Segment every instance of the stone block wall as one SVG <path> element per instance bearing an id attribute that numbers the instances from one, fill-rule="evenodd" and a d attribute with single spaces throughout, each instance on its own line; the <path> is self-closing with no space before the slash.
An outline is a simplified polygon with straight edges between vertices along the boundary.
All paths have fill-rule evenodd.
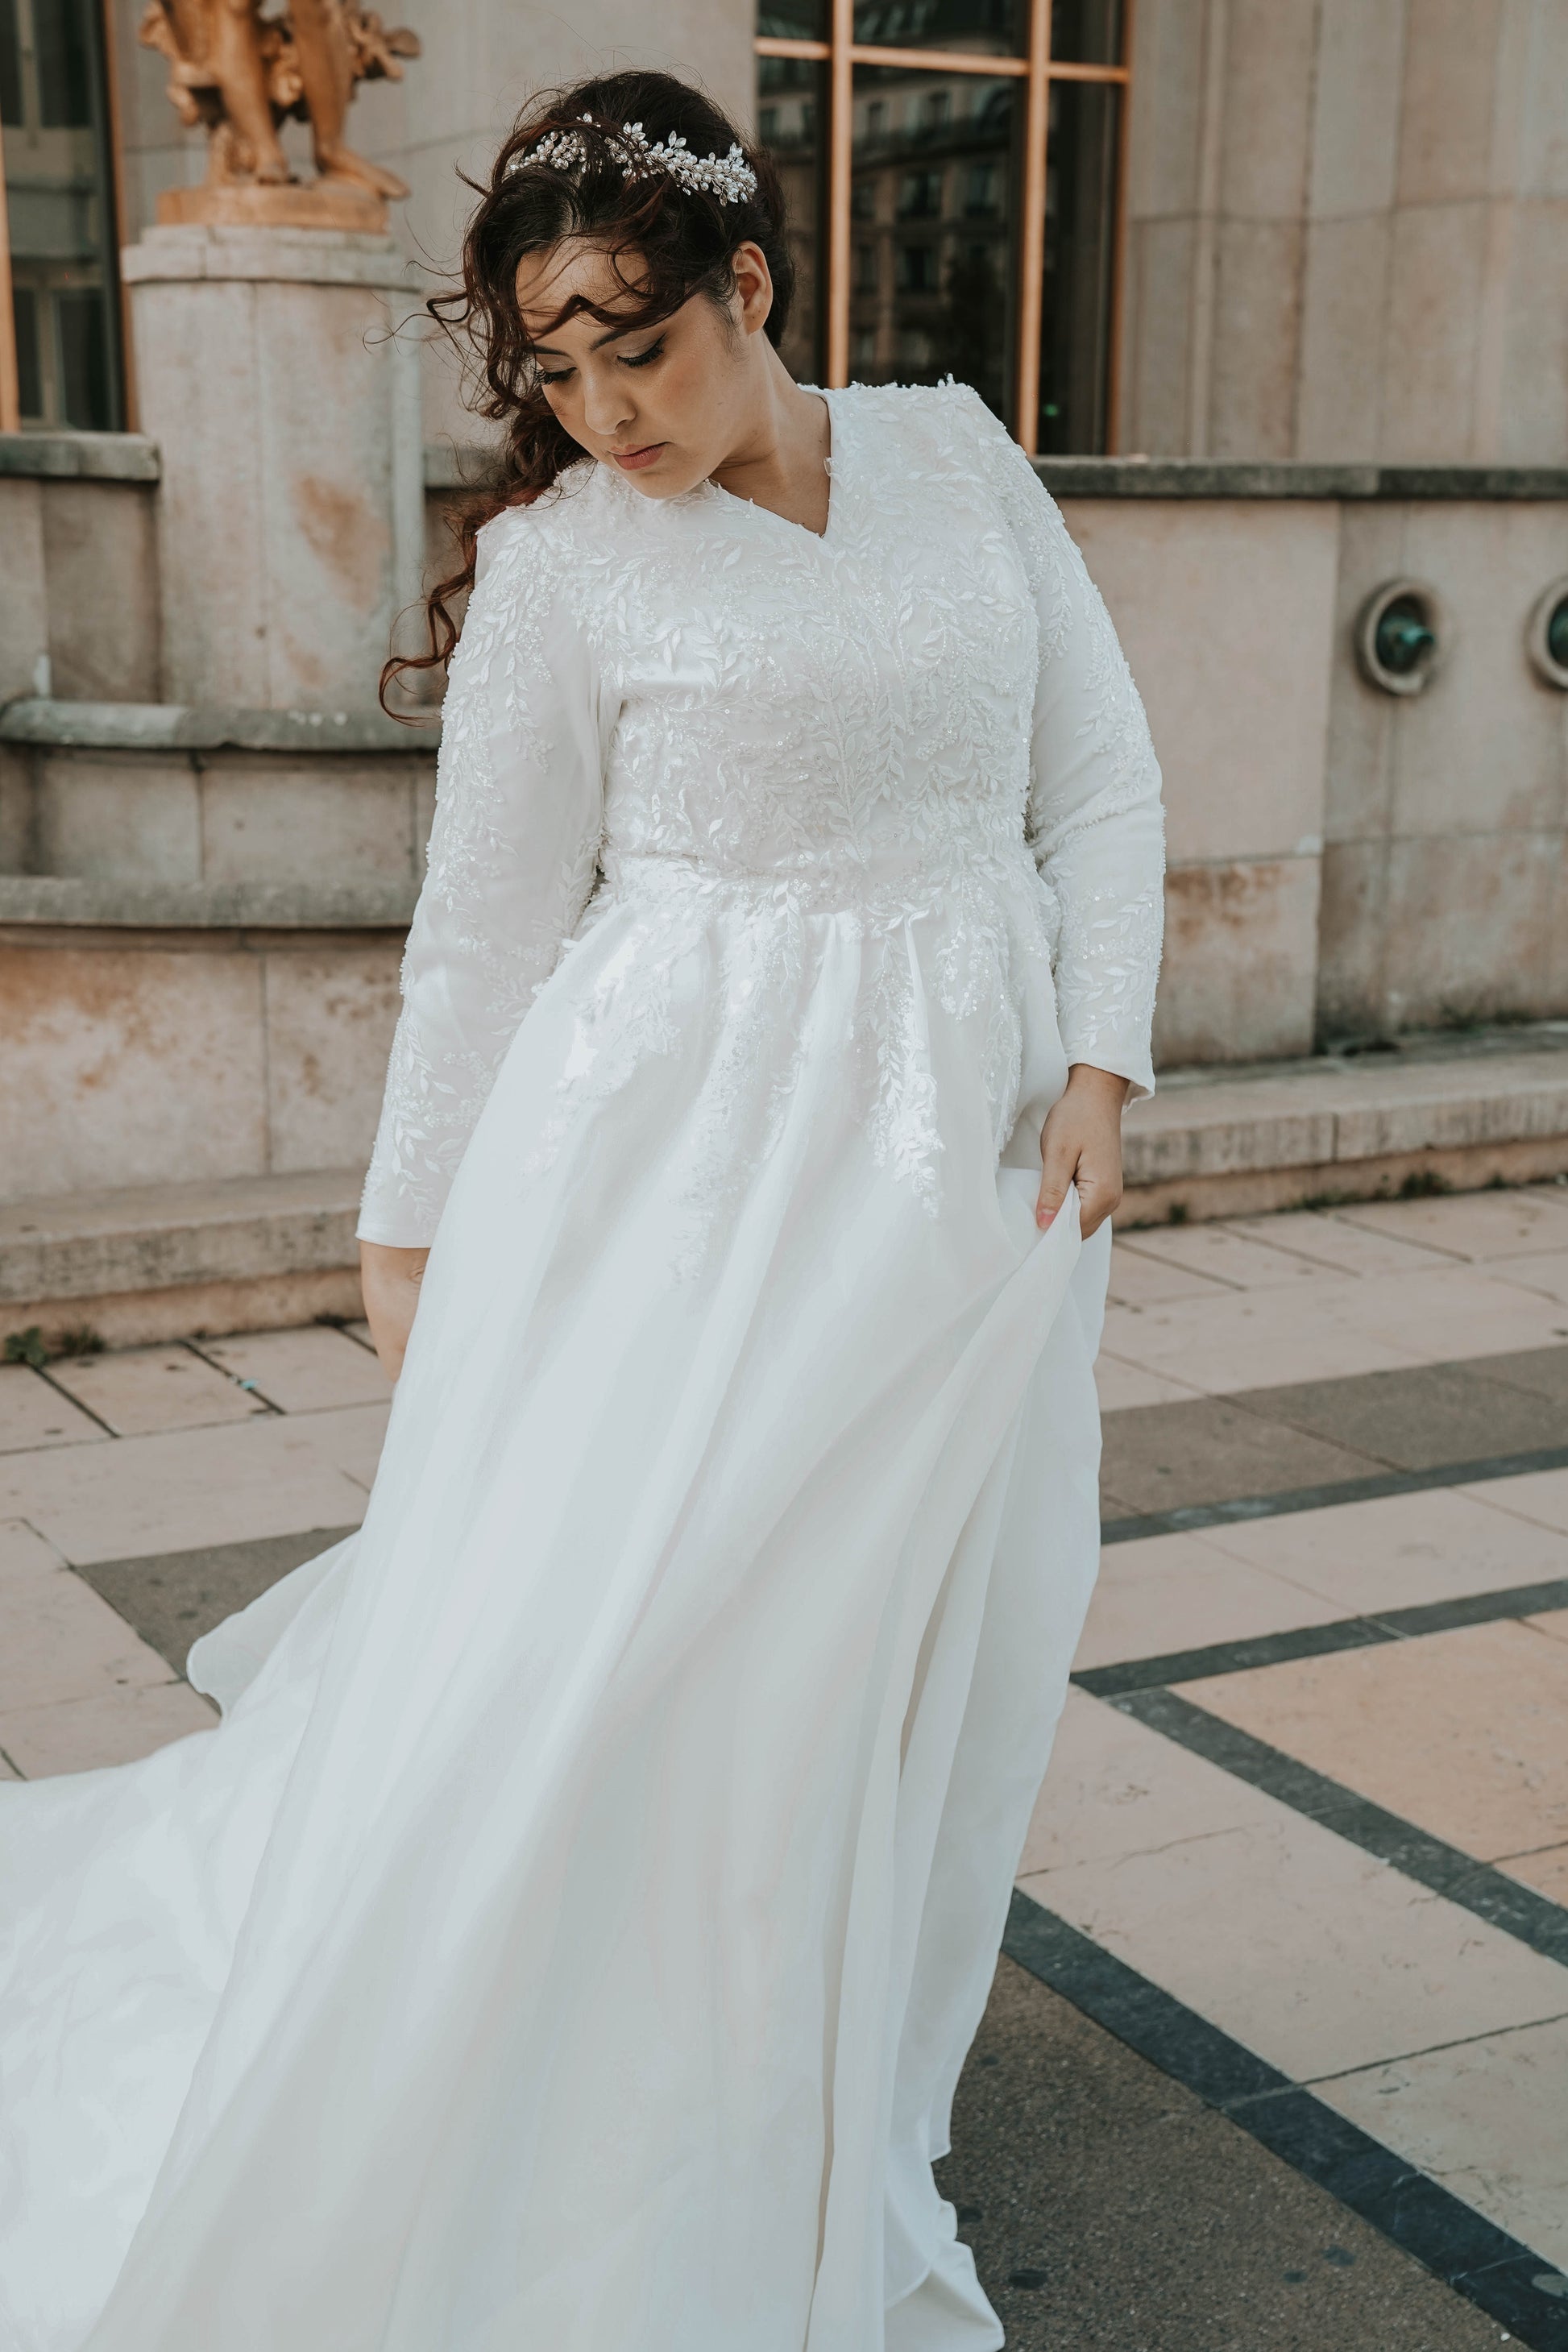
<path id="1" fill-rule="evenodd" d="M 1383 579 L 1409 575 L 1430 582 L 1443 601 L 1444 659 L 1425 693 L 1405 701 L 1369 690 L 1348 661 L 1334 665 L 1325 784 L 1323 888 L 1318 994 L 1320 1026 L 1331 1036 L 1364 1036 L 1475 1021 L 1537 1018 L 1568 1013 L 1568 695 L 1542 679 L 1526 656 L 1526 620 L 1536 595 L 1568 571 L 1568 538 L 1562 504 L 1534 500 L 1460 499 L 1448 501 L 1398 499 L 1347 504 L 1342 517 L 1334 638 L 1343 646 L 1362 599 Z"/>
<path id="2" fill-rule="evenodd" d="M 1058 460 L 1040 465 L 1105 596 L 1142 692 L 1164 774 L 1170 843 L 1166 961 L 1157 1018 L 1156 1059 L 1165 1066 L 1266 1059 L 1424 1029 L 1568 1016 L 1568 695 L 1539 676 L 1526 647 L 1535 602 L 1568 572 L 1568 470 Z M 1429 583 L 1439 604 L 1439 663 L 1424 692 L 1395 697 L 1367 682 L 1353 654 L 1357 616 L 1376 588 L 1402 577 Z"/>
<path id="3" fill-rule="evenodd" d="M 369 1155 L 396 1006 L 401 931 L 233 926 L 0 922 L 0 1095 L 7 1105 L 6 1150 L 0 1160 L 0 1202 L 138 1184 L 182 1183 L 363 1165 Z"/>

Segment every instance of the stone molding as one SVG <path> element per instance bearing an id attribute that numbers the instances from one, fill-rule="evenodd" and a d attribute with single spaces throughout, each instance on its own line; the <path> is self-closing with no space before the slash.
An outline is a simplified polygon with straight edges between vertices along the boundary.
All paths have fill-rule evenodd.
<path id="1" fill-rule="evenodd" d="M 133 751 L 237 750 L 300 755 L 376 753 L 429 757 L 438 746 L 441 728 L 435 718 L 405 725 L 377 711 L 308 711 L 235 706 L 90 702 L 26 697 L 0 708 L 0 741 L 38 747 Z"/>
<path id="2" fill-rule="evenodd" d="M 406 929 L 420 887 L 416 879 L 312 884 L 297 882 L 174 883 L 155 880 L 0 874 L 0 932 L 10 927 L 33 931 L 53 928 L 151 931 L 305 930 L 318 932 Z"/>
<path id="3" fill-rule="evenodd" d="M 1126 457 L 1053 457 L 1034 461 L 1040 480 L 1058 498 L 1231 499 L 1413 501 L 1496 500 L 1508 502 L 1568 500 L 1568 466 L 1411 465 Z M 0 434 L 0 475 L 157 483 L 162 472 L 160 451 L 146 436 L 64 432 Z M 481 490 L 487 487 L 494 455 L 483 445 L 444 441 L 424 445 L 423 478 L 427 491 Z M 401 277 L 351 280 L 405 287 L 410 282 Z"/>
<path id="4" fill-rule="evenodd" d="M 0 1300 L 54 1299 L 323 1270 L 354 1263 L 353 1234 L 363 1177 L 359 1170 L 346 1170 L 131 1188 L 0 1206 Z"/>
<path id="5" fill-rule="evenodd" d="M 121 251 L 121 275 L 127 285 L 199 280 L 357 286 L 417 294 L 421 281 L 416 267 L 388 236 L 322 228 L 299 229 L 222 226 L 205 223 L 154 226 L 144 231 L 140 242 Z"/>
<path id="6" fill-rule="evenodd" d="M 17 431 L 0 433 L 0 478 L 53 478 L 157 484 L 162 475 L 161 455 L 154 442 L 143 435 L 76 431 Z"/>
<path id="7" fill-rule="evenodd" d="M 1035 471 L 1054 497 L 1221 499 L 1379 500 L 1391 502 L 1568 500 L 1568 467 L 1470 465 L 1384 465 L 1194 458 L 1058 457 L 1035 459 Z"/>

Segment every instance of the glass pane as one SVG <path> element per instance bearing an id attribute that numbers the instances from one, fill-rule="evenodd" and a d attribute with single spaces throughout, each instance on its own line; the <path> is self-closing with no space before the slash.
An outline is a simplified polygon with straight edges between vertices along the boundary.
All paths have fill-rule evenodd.
<path id="1" fill-rule="evenodd" d="M 1023 55 L 1026 36 L 1025 0 L 857 0 L 853 14 L 854 40 L 858 44 L 969 51 L 983 55 Z"/>
<path id="2" fill-rule="evenodd" d="M 15 27 L 19 68 L 15 123 L 7 117 L 4 150 L 20 363 L 30 379 L 21 404 L 32 422 L 89 429 L 115 429 L 121 420 L 114 215 L 98 14 L 95 0 L 1 0 L 0 32 Z"/>
<path id="3" fill-rule="evenodd" d="M 20 125 L 24 122 L 20 33 L 16 11 L 16 0 L 0 0 L 0 122 L 6 126 Z"/>
<path id="4" fill-rule="evenodd" d="M 1124 0 L 1055 0 L 1051 20 L 1051 57 L 1058 61 L 1116 66 L 1123 62 Z"/>
<path id="5" fill-rule="evenodd" d="M 933 383 L 950 373 L 974 385 L 999 416 L 1008 414 L 1017 175 L 1016 132 L 1023 84 L 1014 79 L 860 67 L 854 83 L 850 375 L 861 383 Z"/>
<path id="6" fill-rule="evenodd" d="M 797 382 L 818 383 L 823 368 L 822 339 L 826 274 L 824 265 L 826 151 L 821 130 L 826 120 L 826 68 L 805 60 L 758 58 L 757 142 L 768 151 L 780 172 L 787 206 L 790 244 L 795 266 L 795 289 L 789 324 L 779 349 Z"/>
<path id="7" fill-rule="evenodd" d="M 91 0 L 33 0 L 34 35 L 36 48 L 40 123 L 44 128 L 89 128 L 92 121 L 90 44 L 96 26 L 89 22 Z"/>
<path id="8" fill-rule="evenodd" d="M 43 398 L 36 298 L 28 289 L 14 289 L 13 307 L 21 416 L 29 421 L 43 419 Z"/>
<path id="9" fill-rule="evenodd" d="M 67 425 L 83 430 L 110 430 L 111 418 L 105 307 L 94 291 L 63 291 L 55 298 L 60 359 L 60 407 Z"/>
<path id="10" fill-rule="evenodd" d="M 1050 89 L 1037 449 L 1043 454 L 1100 454 L 1105 446 L 1118 143 L 1121 107 L 1121 86 L 1086 82 L 1054 82 Z"/>
<path id="11" fill-rule="evenodd" d="M 801 39 L 826 39 L 828 35 L 828 0 L 759 0 L 755 29 L 758 37 Z"/>

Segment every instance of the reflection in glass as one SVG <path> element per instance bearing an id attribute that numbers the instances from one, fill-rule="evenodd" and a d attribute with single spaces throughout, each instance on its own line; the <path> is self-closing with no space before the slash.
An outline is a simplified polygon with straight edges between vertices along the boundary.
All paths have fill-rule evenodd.
<path id="1" fill-rule="evenodd" d="M 970 51 L 984 55 L 1022 55 L 1026 34 L 1025 0 L 856 0 L 853 38 L 859 45 Z"/>
<path id="2" fill-rule="evenodd" d="M 20 30 L 16 9 L 16 0 L 0 0 L 0 125 L 18 125 L 24 121 Z"/>
<path id="3" fill-rule="evenodd" d="M 763 37 L 805 39 L 826 39 L 828 35 L 828 0 L 759 0 L 756 23 L 756 36 Z"/>
<path id="4" fill-rule="evenodd" d="M 854 82 L 852 211 L 855 248 L 850 314 L 851 375 L 862 383 L 934 383 L 950 373 L 974 385 L 998 415 L 1007 415 L 1015 265 L 1016 137 L 1020 86 L 1012 78 L 879 68 L 858 68 Z"/>
<path id="5" fill-rule="evenodd" d="M 1101 65 L 1122 64 L 1125 12 L 1123 0 L 1054 0 L 1051 19 L 1051 57 L 1056 61 Z"/>
<path id="6" fill-rule="evenodd" d="M 1118 85 L 1057 80 L 1050 89 L 1037 449 L 1040 454 L 1100 454 L 1105 449 L 1120 101 Z"/>
<path id="7" fill-rule="evenodd" d="M 826 68 L 801 59 L 760 57 L 757 60 L 758 87 L 757 142 L 770 152 L 781 174 L 787 207 L 789 237 L 796 272 L 795 302 L 780 352 L 797 382 L 819 383 L 823 367 L 822 334 L 825 295 L 825 150 L 821 131 L 826 117 Z"/>
<path id="8" fill-rule="evenodd" d="M 0 88 L 21 411 L 24 424 L 116 430 L 121 423 L 121 372 L 114 260 L 115 236 L 99 13 L 94 0 L 0 0 Z"/>

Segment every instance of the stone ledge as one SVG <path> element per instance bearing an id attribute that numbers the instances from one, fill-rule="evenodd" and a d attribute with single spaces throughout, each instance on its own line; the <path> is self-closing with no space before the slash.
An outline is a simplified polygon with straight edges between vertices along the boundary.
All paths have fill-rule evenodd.
<path id="1" fill-rule="evenodd" d="M 1034 469 L 1057 498 L 1247 499 L 1342 500 L 1568 500 L 1568 467 L 1459 465 L 1400 466 L 1168 457 L 1057 457 L 1037 458 Z"/>
<path id="2" fill-rule="evenodd" d="M 1127 1223 L 1180 1213 L 1194 1220 L 1271 1210 L 1315 1200 L 1377 1197 L 1415 1181 L 1467 1189 L 1494 1181 L 1522 1181 L 1568 1171 L 1568 1024 L 1551 1024 L 1530 1048 L 1491 1042 L 1483 1051 L 1419 1040 L 1399 1055 L 1323 1056 L 1312 1062 L 1242 1073 L 1182 1072 L 1163 1079 L 1155 1098 L 1130 1112 L 1126 1133 Z"/>
<path id="3" fill-rule="evenodd" d="M 89 432 L 19 432 L 0 433 L 0 477 L 157 483 L 161 477 L 161 460 L 156 444 L 142 435 Z"/>
<path id="4" fill-rule="evenodd" d="M 119 264 L 122 281 L 128 285 L 203 281 L 338 285 L 390 290 L 417 298 L 422 281 L 420 270 L 388 234 L 374 230 L 187 222 L 156 224 L 145 229 L 137 243 L 121 248 Z"/>
<path id="5" fill-rule="evenodd" d="M 310 884 L 279 882 L 211 884 L 0 875 L 0 927 L 161 930 L 323 930 L 405 929 L 411 919 L 418 890 L 416 881 Z"/>
<path id="6" fill-rule="evenodd" d="M 1063 457 L 1036 459 L 1036 473 L 1056 497 L 1173 499 L 1275 499 L 1331 500 L 1568 500 L 1568 467 L 1473 464 L 1375 465 L 1364 463 L 1131 457 Z M 0 435 L 0 476 L 158 483 L 162 469 L 159 447 L 146 436 L 80 432 L 18 432 Z M 427 491 L 482 490 L 489 484 L 495 454 L 484 445 L 439 442 L 423 448 L 423 478 Z"/>
<path id="7" fill-rule="evenodd" d="M 71 1300 L 94 1296 L 285 1276 L 351 1268 L 358 1260 L 353 1234 L 363 1175 L 355 1169 L 84 1192 L 0 1207 L 0 1301 Z"/>
<path id="8" fill-rule="evenodd" d="M 377 753 L 430 757 L 438 747 L 441 728 L 435 719 L 405 726 L 377 710 L 305 711 L 218 705 L 204 706 L 75 701 L 59 698 L 22 698 L 0 708 L 0 741 L 44 748 L 126 751 L 214 751 L 230 749 L 300 755 Z"/>

